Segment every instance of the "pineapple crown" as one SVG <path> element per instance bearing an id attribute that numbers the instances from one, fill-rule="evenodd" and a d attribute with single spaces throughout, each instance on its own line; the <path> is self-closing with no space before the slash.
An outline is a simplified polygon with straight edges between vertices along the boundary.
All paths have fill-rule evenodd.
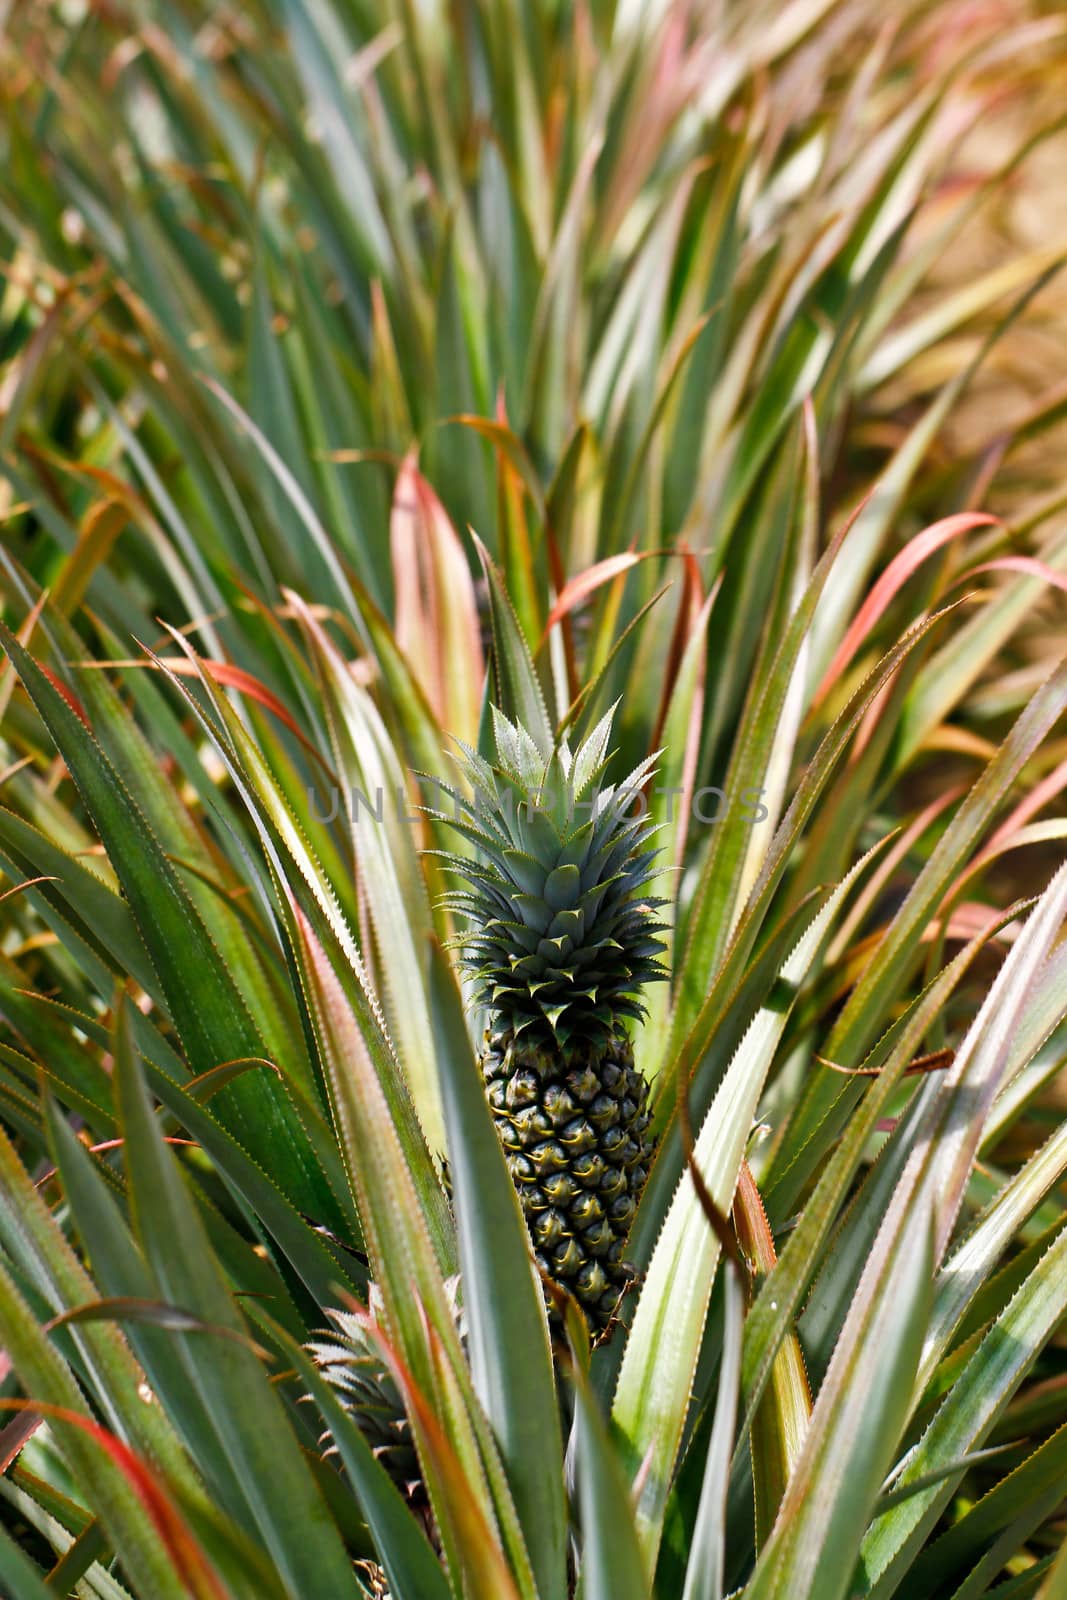
<path id="1" fill-rule="evenodd" d="M 659 908 L 668 903 L 644 892 L 660 870 L 649 842 L 657 829 L 645 813 L 641 791 L 655 764 L 654 754 L 617 786 L 597 786 L 606 766 L 614 707 L 574 752 L 560 739 L 546 755 L 527 731 L 493 707 L 494 764 L 463 744 L 458 761 L 474 797 L 447 788 L 454 812 L 434 811 L 476 847 L 476 857 L 447 854 L 444 859 L 466 886 L 444 897 L 445 903 L 472 925 L 459 944 L 462 965 L 475 976 L 475 998 L 489 1009 L 497 1025 L 511 1031 L 524 1048 L 565 1051 L 572 1040 L 594 1046 L 613 1037 L 625 1017 L 639 1019 L 646 1013 L 636 995 L 644 984 L 666 978 Z"/>

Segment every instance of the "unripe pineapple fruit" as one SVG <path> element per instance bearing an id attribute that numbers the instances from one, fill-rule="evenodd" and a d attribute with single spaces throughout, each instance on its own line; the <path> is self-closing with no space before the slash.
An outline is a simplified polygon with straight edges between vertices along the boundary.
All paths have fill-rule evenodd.
<path id="1" fill-rule="evenodd" d="M 354 1419 L 378 1459 L 401 1492 L 414 1505 L 421 1508 L 426 1502 L 420 1467 L 407 1414 L 399 1392 L 362 1319 L 349 1312 L 331 1309 L 328 1313 L 332 1327 L 306 1347 Z M 381 1316 L 381 1296 L 376 1284 L 371 1284 L 368 1310 L 376 1318 Z"/>
<path id="2" fill-rule="evenodd" d="M 412 1507 L 423 1515 L 432 1531 L 429 1503 L 408 1415 L 400 1393 L 375 1340 L 367 1319 L 380 1324 L 383 1316 L 383 1298 L 378 1284 L 370 1283 L 365 1316 L 339 1309 L 328 1310 L 331 1326 L 305 1347 L 363 1434 L 378 1460 Z M 460 1278 L 451 1276 L 444 1284 L 460 1344 L 466 1345 L 466 1321 L 460 1301 Z M 335 1449 L 327 1433 L 320 1442 L 328 1445 L 327 1455 Z"/>
<path id="3" fill-rule="evenodd" d="M 455 811 L 448 819 L 477 849 L 476 857 L 449 856 L 446 861 L 468 886 L 445 899 L 471 925 L 461 941 L 462 963 L 473 974 L 475 998 L 490 1014 L 481 1063 L 491 1108 L 542 1273 L 575 1295 L 596 1330 L 608 1324 L 628 1280 L 624 1246 L 650 1160 L 646 1082 L 635 1066 L 627 1025 L 645 1014 L 637 993 L 645 983 L 664 978 L 661 901 L 646 892 L 658 870 L 640 794 L 653 762 L 646 762 L 617 787 L 598 788 L 605 767 L 612 717 L 610 712 L 573 754 L 565 742 L 543 752 L 527 732 L 494 710 L 495 763 L 464 747 L 461 763 L 473 798 L 449 790 Z"/>

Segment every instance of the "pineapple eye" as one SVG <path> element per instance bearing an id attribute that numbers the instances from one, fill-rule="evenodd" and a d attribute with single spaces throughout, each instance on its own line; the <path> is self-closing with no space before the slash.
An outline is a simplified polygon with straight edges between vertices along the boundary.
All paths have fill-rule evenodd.
<path id="1" fill-rule="evenodd" d="M 566 1239 L 556 1246 L 552 1253 L 552 1260 L 556 1270 L 564 1279 L 582 1270 L 582 1252 L 576 1240 L 571 1237 Z"/>
<path id="2" fill-rule="evenodd" d="M 560 1131 L 560 1139 L 571 1155 L 595 1149 L 596 1144 L 596 1132 L 590 1123 L 584 1118 L 575 1118 Z"/>
<path id="3" fill-rule="evenodd" d="M 584 1229 L 601 1220 L 604 1214 L 602 1204 L 594 1191 L 586 1191 L 578 1197 L 571 1209 L 571 1215 L 577 1224 Z"/>
<path id="4" fill-rule="evenodd" d="M 595 1260 L 586 1263 L 579 1272 L 575 1281 L 575 1288 L 581 1297 L 599 1298 L 607 1287 L 608 1281 L 600 1262 Z"/>
<path id="5" fill-rule="evenodd" d="M 591 1152 L 580 1157 L 572 1165 L 573 1174 L 584 1187 L 600 1187 L 606 1170 L 605 1162 L 599 1153 Z"/>
<path id="6" fill-rule="evenodd" d="M 555 1245 L 564 1235 L 566 1224 L 563 1214 L 557 1210 L 548 1210 L 539 1216 L 533 1225 L 532 1230 L 535 1243 L 543 1248 Z"/>
<path id="7" fill-rule="evenodd" d="M 517 1109 L 535 1103 L 538 1097 L 539 1082 L 535 1074 L 521 1071 L 516 1073 L 505 1083 L 498 1081 L 492 1086 L 497 1092 L 497 1098 L 500 1104 L 493 1109 Z"/>
<path id="8" fill-rule="evenodd" d="M 599 1188 L 599 1192 L 605 1199 L 613 1200 L 627 1192 L 627 1174 L 618 1167 L 606 1167 Z"/>
<path id="9" fill-rule="evenodd" d="M 585 1230 L 582 1240 L 585 1247 L 596 1257 L 600 1257 L 606 1253 L 614 1240 L 614 1230 L 609 1220 L 605 1218 Z"/>
<path id="10" fill-rule="evenodd" d="M 621 1103 L 608 1094 L 602 1093 L 595 1098 L 587 1114 L 590 1120 L 598 1130 L 608 1129 L 620 1120 L 631 1121 L 636 1111 L 632 1101 L 625 1100 Z"/>
<path id="11" fill-rule="evenodd" d="M 532 1148 L 529 1152 L 530 1158 L 538 1175 L 565 1169 L 568 1163 L 567 1153 L 557 1141 L 546 1140 Z"/>
<path id="12" fill-rule="evenodd" d="M 542 1187 L 543 1192 L 553 1204 L 564 1205 L 581 1192 L 574 1178 L 568 1173 L 560 1173 L 546 1179 Z"/>

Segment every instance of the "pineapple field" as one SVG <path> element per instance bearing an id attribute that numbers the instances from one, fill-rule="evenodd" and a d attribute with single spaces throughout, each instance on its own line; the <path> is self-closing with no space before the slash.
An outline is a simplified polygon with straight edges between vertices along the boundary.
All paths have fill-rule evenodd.
<path id="1" fill-rule="evenodd" d="M 281 0 L 7 0 L 0 27 L 0 1600 L 1067 1600 L 1067 208 L 1067 15 L 1031 0 Z"/>

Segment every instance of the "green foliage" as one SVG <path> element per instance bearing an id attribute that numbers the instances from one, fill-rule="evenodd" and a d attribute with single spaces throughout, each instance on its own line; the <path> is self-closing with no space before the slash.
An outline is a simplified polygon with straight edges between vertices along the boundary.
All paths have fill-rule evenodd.
<path id="1" fill-rule="evenodd" d="M 1057 1595 L 1063 1592 L 1065 1176 L 1067 666 L 1059 663 L 1067 553 L 1059 456 L 1038 456 L 1063 400 L 1039 395 L 1022 425 L 959 422 L 1061 265 L 1055 242 L 946 289 L 939 272 L 1053 129 L 1041 121 L 981 168 L 966 138 L 1061 67 L 1062 29 L 948 1 L 900 9 L 794 0 L 780 6 L 257 0 L 238 9 L 153 0 L 135 11 L 34 2 L 13 9 L 0 50 L 0 495 L 5 655 L 0 680 L 0 1588 L 22 1597 L 469 1600 Z M 647 1089 L 656 1156 L 627 1228 L 626 1298 L 607 1325 L 543 1282 L 475 1056 L 480 1024 L 447 953 L 466 913 L 490 1003 L 562 1021 L 529 963 L 516 990 L 499 881 L 485 874 L 478 788 L 535 790 L 553 766 L 573 788 L 646 786 L 650 817 L 604 839 L 611 995 Z M 514 881 L 575 923 L 573 873 L 550 858 L 570 824 L 561 812 Z M 374 1379 L 361 1405 L 314 1355 L 326 1327 L 341 1326 Z M 669 900 L 662 931 L 633 908 Z"/>

